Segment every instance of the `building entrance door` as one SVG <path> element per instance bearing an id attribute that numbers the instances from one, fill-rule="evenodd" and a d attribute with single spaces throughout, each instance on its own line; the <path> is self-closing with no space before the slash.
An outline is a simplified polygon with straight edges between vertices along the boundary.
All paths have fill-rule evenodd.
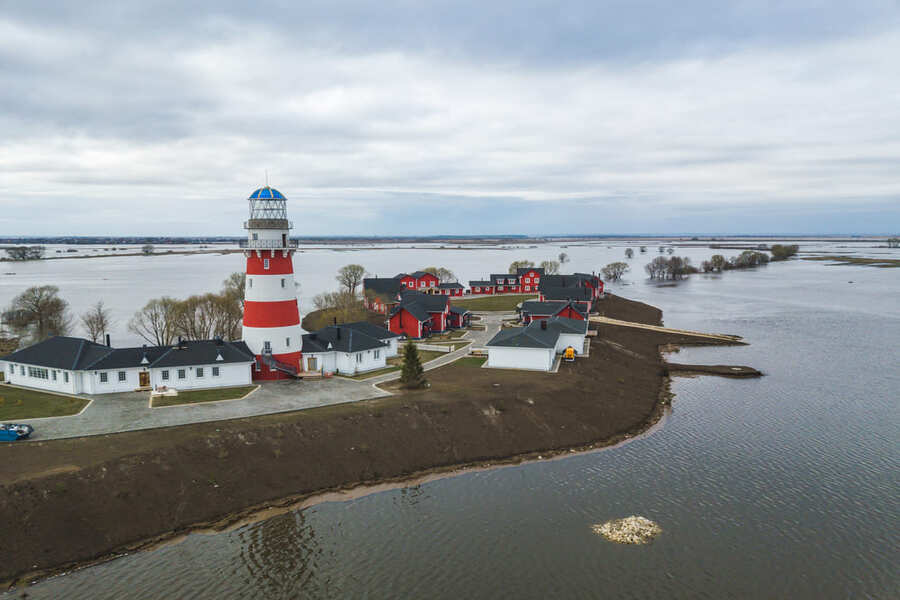
<path id="1" fill-rule="evenodd" d="M 317 357 L 309 357 L 307 360 L 308 371 L 313 372 L 318 371 L 318 361 Z"/>
<path id="2" fill-rule="evenodd" d="M 139 383 L 140 387 L 150 387 L 150 372 L 144 371 L 139 373 Z"/>

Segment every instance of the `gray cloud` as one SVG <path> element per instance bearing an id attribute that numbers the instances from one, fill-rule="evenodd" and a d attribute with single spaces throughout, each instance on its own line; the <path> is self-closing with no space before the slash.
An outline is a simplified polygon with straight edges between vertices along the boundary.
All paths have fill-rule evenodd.
<path id="1" fill-rule="evenodd" d="M 431 3 L 241 3 L 187 3 L 0 3 L 0 191 L 9 210 L 0 211 L 0 233 L 238 233 L 246 196 L 269 169 L 274 183 L 289 196 L 295 219 L 324 234 L 414 233 L 689 232 L 889 232 L 900 228 L 897 208 L 900 186 L 894 171 L 900 154 L 899 86 L 893 62 L 900 52 L 897 3 L 790 3 L 790 7 L 761 7 L 754 3 Z M 465 217 L 434 219 L 450 206 Z"/>

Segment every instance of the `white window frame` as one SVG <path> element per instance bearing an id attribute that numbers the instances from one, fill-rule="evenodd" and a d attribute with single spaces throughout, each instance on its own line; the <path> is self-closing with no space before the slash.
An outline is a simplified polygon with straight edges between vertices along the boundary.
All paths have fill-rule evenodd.
<path id="1" fill-rule="evenodd" d="M 281 278 L 281 287 L 284 288 L 286 287 L 286 280 L 285 278 Z"/>
<path id="2" fill-rule="evenodd" d="M 161 380 L 165 381 L 169 381 L 170 374 L 169 370 L 162 370 L 161 373 Z"/>
<path id="3" fill-rule="evenodd" d="M 195 377 L 198 378 L 203 378 L 204 376 L 204 368 L 202 367 L 197 367 L 195 370 Z"/>
<path id="4" fill-rule="evenodd" d="M 64 382 L 67 383 L 69 382 L 69 373 L 66 371 L 63 372 L 64 378 Z"/>
<path id="5" fill-rule="evenodd" d="M 376 360 L 380 358 L 380 350 L 374 350 L 374 359 L 376 359 Z"/>
<path id="6" fill-rule="evenodd" d="M 187 370 L 183 368 L 177 370 L 177 377 L 180 381 L 187 378 Z"/>
<path id="7" fill-rule="evenodd" d="M 290 348 L 290 337 L 286 337 L 285 340 L 285 346 L 288 348 Z"/>
<path id="8" fill-rule="evenodd" d="M 118 371 L 117 374 L 117 381 L 120 382 L 127 382 L 127 371 Z"/>
<path id="9" fill-rule="evenodd" d="M 220 372 L 220 367 L 214 365 L 211 369 L 211 373 L 212 377 L 219 377 L 221 373 Z"/>
<path id="10" fill-rule="evenodd" d="M 264 258 L 263 261 L 263 266 L 264 270 L 269 270 L 270 268 L 270 259 L 268 258 Z"/>
<path id="11" fill-rule="evenodd" d="M 108 373 L 106 372 L 100 372 L 99 377 L 100 383 L 108 383 Z"/>

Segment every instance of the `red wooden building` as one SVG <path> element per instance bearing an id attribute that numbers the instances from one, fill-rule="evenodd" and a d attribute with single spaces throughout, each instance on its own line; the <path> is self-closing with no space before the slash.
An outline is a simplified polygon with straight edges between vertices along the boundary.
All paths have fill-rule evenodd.
<path id="1" fill-rule="evenodd" d="M 435 333 L 446 331 L 450 326 L 450 310 L 449 297 L 447 296 L 408 291 L 403 293 L 400 302 L 391 310 L 388 320 L 388 329 L 394 333 L 405 335 L 409 338 L 423 338 Z"/>
<path id="2" fill-rule="evenodd" d="M 533 300 L 523 302 L 520 311 L 521 320 L 524 324 L 528 324 L 534 321 L 556 317 L 562 317 L 579 320 L 587 320 L 588 316 L 587 311 L 582 309 L 577 303 L 564 301 L 550 301 L 544 302 Z"/>

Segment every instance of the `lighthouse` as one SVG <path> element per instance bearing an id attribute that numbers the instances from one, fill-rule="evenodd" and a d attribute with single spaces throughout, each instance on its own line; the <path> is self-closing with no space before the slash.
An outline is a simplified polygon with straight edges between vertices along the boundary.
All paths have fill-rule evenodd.
<path id="1" fill-rule="evenodd" d="M 286 197 L 279 191 L 266 185 L 249 195 L 249 219 L 243 224 L 248 233 L 246 240 L 241 242 L 246 259 L 246 275 L 243 329 L 243 340 L 256 356 L 253 379 L 280 379 L 295 377 L 301 370 L 302 333 L 294 280 L 292 257 L 297 244 L 288 238 L 292 223 L 287 219 Z"/>

